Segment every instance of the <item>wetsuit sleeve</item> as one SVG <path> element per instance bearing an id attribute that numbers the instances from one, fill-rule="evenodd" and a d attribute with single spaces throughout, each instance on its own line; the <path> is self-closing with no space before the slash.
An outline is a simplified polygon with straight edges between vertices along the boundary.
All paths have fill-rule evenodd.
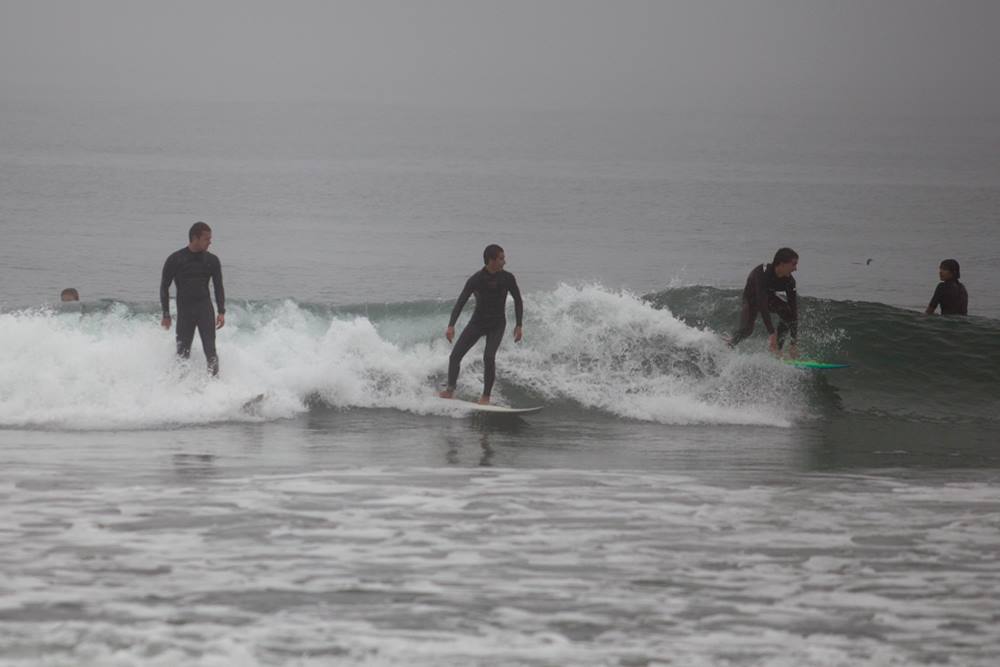
<path id="1" fill-rule="evenodd" d="M 521 294 L 515 278 L 511 274 L 511 283 L 509 291 L 514 300 L 515 310 L 516 324 L 517 328 L 522 326 L 523 316 L 523 304 Z"/>
<path id="2" fill-rule="evenodd" d="M 458 298 L 451 314 L 448 326 L 451 327 L 455 326 L 463 308 L 474 291 L 475 281 L 477 274 L 468 279 L 463 289 Z"/>
<path id="3" fill-rule="evenodd" d="M 225 295 L 222 277 L 221 262 L 216 256 L 213 264 L 212 279 L 217 309 L 219 314 L 225 314 Z"/>
<path id="4" fill-rule="evenodd" d="M 797 341 L 798 325 L 797 289 L 794 279 L 792 279 L 786 292 L 787 300 L 791 316 L 791 319 L 788 323 L 790 336 L 793 341 Z"/>
<path id="5" fill-rule="evenodd" d="M 169 255 L 163 266 L 160 289 L 160 297 L 162 313 L 164 317 L 170 317 L 169 298 L 169 291 L 170 285 L 173 281 L 176 273 L 177 267 L 174 255 Z"/>
<path id="6" fill-rule="evenodd" d="M 768 334 L 775 334 L 775 329 L 770 316 L 769 306 L 765 275 L 762 272 L 753 274 L 755 299 L 757 300 L 757 307 L 762 319 Z"/>
<path id="7" fill-rule="evenodd" d="M 926 310 L 927 314 L 933 314 L 940 304 L 942 300 L 944 283 L 939 283 L 934 292 L 931 300 Z"/>

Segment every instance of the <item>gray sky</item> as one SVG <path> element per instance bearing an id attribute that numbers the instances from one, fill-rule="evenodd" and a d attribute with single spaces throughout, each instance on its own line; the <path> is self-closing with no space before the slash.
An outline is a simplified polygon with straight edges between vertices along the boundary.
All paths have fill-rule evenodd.
<path id="1" fill-rule="evenodd" d="M 0 0 L 0 84 L 4 90 L 184 99 L 325 99 L 405 105 L 548 108 L 658 108 L 985 114 L 1000 113 L 1000 0 L 495 0 L 85 0 Z"/>

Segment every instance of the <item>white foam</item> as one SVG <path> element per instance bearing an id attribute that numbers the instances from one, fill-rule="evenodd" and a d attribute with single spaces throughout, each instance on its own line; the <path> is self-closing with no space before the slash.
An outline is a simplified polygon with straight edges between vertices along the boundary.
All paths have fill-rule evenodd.
<path id="1" fill-rule="evenodd" d="M 654 664 L 651 656 L 670 656 L 675 664 L 896 665 L 933 663 L 946 653 L 957 665 L 993 665 L 1000 641 L 992 603 L 1000 586 L 993 515 L 978 500 L 993 488 L 989 482 L 965 484 L 948 502 L 911 502 L 910 495 L 890 492 L 901 483 L 847 476 L 828 487 L 792 473 L 785 484 L 735 487 L 657 471 L 495 470 L 354 468 L 233 478 L 182 489 L 159 482 L 125 486 L 103 479 L 62 489 L 15 487 L 0 513 L 0 532 L 11 536 L 5 555 L 1 665 L 277 665 Z M 886 516 L 907 519 L 894 527 L 913 541 L 907 548 L 866 546 L 866 538 L 885 535 Z M 936 534 L 927 527 L 960 524 L 983 540 Z M 941 486 L 906 481 L 918 498 Z M 958 504 L 964 487 L 971 504 Z"/>
<path id="2" fill-rule="evenodd" d="M 614 292 L 597 285 L 578 287 L 560 285 L 553 293 L 540 295 L 531 306 L 538 311 L 536 329 L 527 331 L 532 343 L 511 353 L 511 357 L 518 361 L 510 372 L 522 384 L 552 398 L 567 397 L 587 407 L 598 408 L 624 417 L 673 424 L 711 423 L 788 426 L 796 414 L 792 376 L 771 359 L 762 356 L 738 355 L 727 348 L 715 333 L 688 326 L 665 309 L 656 309 L 629 292 Z"/>
<path id="3" fill-rule="evenodd" d="M 7 426 L 50 426 L 87 429 L 135 428 L 239 420 L 247 421 L 288 417 L 307 409 L 306 400 L 317 394 L 333 406 L 394 407 L 413 410 L 433 403 L 426 377 L 441 366 L 448 355 L 443 349 L 432 355 L 429 346 L 404 352 L 380 337 L 371 322 L 364 318 L 323 320 L 289 301 L 265 316 L 235 309 L 217 338 L 222 368 L 220 378 L 213 380 L 207 376 L 199 342 L 195 342 L 190 362 L 178 363 L 173 352 L 173 333 L 162 330 L 154 317 L 131 315 L 123 305 L 103 314 L 66 316 L 44 311 L 25 311 L 0 315 L 0 424 Z M 245 402 L 262 393 L 266 398 L 250 412 L 242 409 Z"/>
<path id="4" fill-rule="evenodd" d="M 173 353 L 174 335 L 160 328 L 155 314 L 136 314 L 120 303 L 106 312 L 83 315 L 34 310 L 0 314 L 0 422 L 1 426 L 88 429 L 153 428 L 172 425 L 287 418 L 305 411 L 316 396 L 333 407 L 392 408 L 420 413 L 460 415 L 462 411 L 433 395 L 445 376 L 450 349 L 433 317 L 414 315 L 408 331 L 395 319 L 383 330 L 366 317 L 319 314 L 289 300 L 272 306 L 230 307 L 226 327 L 217 332 L 222 371 L 219 379 L 209 379 L 197 339 L 189 362 L 179 363 Z M 798 412 L 786 389 L 797 376 L 766 357 L 731 353 L 712 333 L 687 326 L 666 310 L 657 310 L 630 293 L 609 291 L 599 286 L 563 287 L 527 299 L 526 341 L 517 346 L 506 336 L 499 361 L 500 383 L 512 383 L 557 402 L 567 401 L 628 418 L 677 424 L 702 423 L 788 425 Z M 481 346 L 466 356 L 459 384 L 459 393 L 474 396 L 482 389 Z M 247 411 L 242 405 L 262 393 L 265 398 Z M 503 402 L 500 384 L 494 395 Z"/>

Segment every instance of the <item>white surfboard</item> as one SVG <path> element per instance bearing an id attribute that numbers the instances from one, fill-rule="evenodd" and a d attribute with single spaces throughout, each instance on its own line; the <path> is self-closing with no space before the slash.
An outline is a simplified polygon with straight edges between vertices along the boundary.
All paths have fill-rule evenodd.
<path id="1" fill-rule="evenodd" d="M 505 406 L 490 404 L 484 405 L 474 402 L 457 399 L 440 399 L 461 408 L 474 412 L 514 415 L 533 414 L 542 410 L 543 406 L 538 406 L 523 408 L 514 408 Z"/>

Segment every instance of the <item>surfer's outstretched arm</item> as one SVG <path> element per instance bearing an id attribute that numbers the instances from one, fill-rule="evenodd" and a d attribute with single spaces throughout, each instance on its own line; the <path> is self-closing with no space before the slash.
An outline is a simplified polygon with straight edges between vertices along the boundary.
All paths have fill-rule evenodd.
<path id="1" fill-rule="evenodd" d="M 478 274 L 475 274 L 468 279 L 453 308 L 446 331 L 446 337 L 450 344 L 454 339 L 454 327 L 463 309 L 475 288 L 474 281 Z"/>

